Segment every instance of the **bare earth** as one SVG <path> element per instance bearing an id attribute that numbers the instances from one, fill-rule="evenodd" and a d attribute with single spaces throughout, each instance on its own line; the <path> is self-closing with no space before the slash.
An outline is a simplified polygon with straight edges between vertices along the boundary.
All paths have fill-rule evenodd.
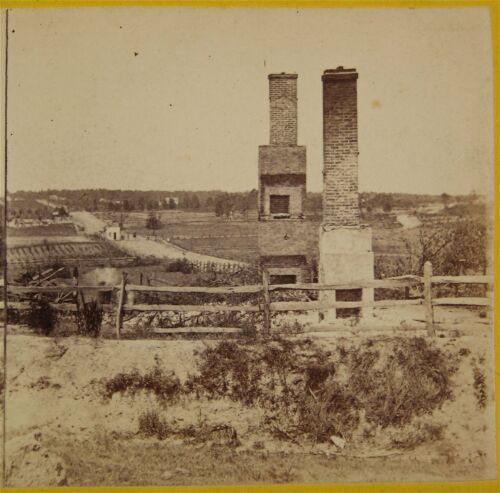
<path id="1" fill-rule="evenodd" d="M 480 327 L 473 335 L 433 339 L 437 347 L 454 351 L 470 349 L 453 378 L 454 397 L 431 415 L 423 418 L 425 423 L 446 423 L 445 435 L 440 439 L 408 450 L 387 451 L 383 446 L 358 451 L 353 456 L 340 452 L 331 444 L 304 446 L 277 439 L 260 431 L 263 415 L 259 408 L 250 408 L 226 399 L 209 400 L 185 398 L 175 404 L 161 405 L 153 395 L 144 393 L 134 397 L 115 394 L 110 401 L 105 401 L 99 391 L 99 381 L 136 367 L 141 373 L 152 367 L 158 359 L 164 368 L 173 370 L 182 381 L 197 371 L 195 351 L 217 343 L 213 340 L 112 340 L 71 337 L 59 338 L 14 334 L 8 337 L 7 436 L 7 466 L 13 463 L 20 443 L 28 443 L 31 451 L 33 435 L 51 459 L 64 463 L 66 485 L 85 485 L 208 484 L 212 483 L 378 481 L 390 479 L 395 481 L 489 479 L 495 477 L 495 454 L 492 335 L 488 329 Z M 188 444 L 173 438 L 160 441 L 154 438 L 145 439 L 137 435 L 139 414 L 147 410 L 157 410 L 164 418 L 186 425 L 201 423 L 229 424 L 236 429 L 241 443 L 236 449 L 212 449 L 208 446 Z M 311 337 L 326 350 L 335 350 L 339 345 L 356 344 L 365 339 L 367 335 L 346 337 L 330 333 L 316 334 L 312 333 L 295 337 Z M 471 365 L 473 361 L 481 363 L 486 375 L 487 403 L 485 409 L 478 409 L 474 395 Z M 14 470 L 8 479 L 11 486 L 35 485 L 40 479 Z M 381 334 L 372 339 L 388 337 Z"/>

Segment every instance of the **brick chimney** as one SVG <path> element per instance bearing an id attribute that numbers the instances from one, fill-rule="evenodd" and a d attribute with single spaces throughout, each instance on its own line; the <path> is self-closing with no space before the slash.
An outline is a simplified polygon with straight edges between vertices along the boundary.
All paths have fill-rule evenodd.
<path id="1" fill-rule="evenodd" d="M 360 221 L 358 190 L 358 153 L 357 104 L 357 84 L 358 74 L 355 69 L 346 69 L 339 67 L 332 70 L 326 70 L 322 76 L 323 86 L 323 140 L 324 160 L 323 225 L 333 227 L 359 227 Z"/>
<path id="2" fill-rule="evenodd" d="M 270 107 L 270 145 L 297 145 L 297 74 L 289 74 L 282 73 L 268 75 L 269 83 Z"/>

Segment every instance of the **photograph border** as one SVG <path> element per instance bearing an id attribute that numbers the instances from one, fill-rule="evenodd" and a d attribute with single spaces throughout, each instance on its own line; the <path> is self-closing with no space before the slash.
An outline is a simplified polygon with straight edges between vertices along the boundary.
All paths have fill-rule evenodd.
<path id="1" fill-rule="evenodd" d="M 95 493 L 108 491 L 184 493 L 198 492 L 203 493 L 228 492 L 256 493 L 269 492 L 307 493 L 312 492 L 380 493 L 385 492 L 470 492 L 492 493 L 500 491 L 500 470 L 499 466 L 500 448 L 500 408 L 499 404 L 500 388 L 500 308 L 500 264 L 498 257 L 500 250 L 500 203 L 494 200 L 494 223 L 494 324 L 495 358 L 496 432 L 496 480 L 455 482 L 415 482 L 349 483 L 267 484 L 250 484 L 187 486 L 138 486 L 84 487 L 4 488 L 10 492 L 61 492 Z M 0 0 L 0 10 L 27 8 L 128 7 L 217 7 L 244 8 L 452 8 L 481 7 L 489 9 L 491 25 L 493 80 L 494 128 L 494 187 L 495 199 L 500 195 L 500 163 L 499 140 L 500 113 L 499 72 L 500 32 L 499 30 L 500 0 L 465 0 L 412 0 L 345 0 L 341 1 L 323 0 L 295 1 L 281 0 L 95 0 Z M 4 178 L 8 169 L 7 156 L 7 146 L 5 149 Z M 4 183 L 5 199 L 8 186 Z M 2 46 L 6 39 L 2 39 Z M 7 137 L 5 133 L 5 145 Z"/>

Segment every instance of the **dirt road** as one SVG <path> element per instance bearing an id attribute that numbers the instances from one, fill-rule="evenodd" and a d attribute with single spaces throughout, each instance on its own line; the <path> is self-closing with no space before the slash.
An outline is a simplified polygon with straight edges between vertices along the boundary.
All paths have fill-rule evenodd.
<path id="1" fill-rule="evenodd" d="M 139 236 L 132 240 L 124 240 L 116 242 L 116 246 L 130 254 L 141 257 L 152 256 L 162 259 L 169 259 L 174 260 L 181 259 L 185 259 L 191 262 L 204 262 L 221 263 L 235 265 L 247 265 L 242 262 L 196 253 L 177 246 L 163 239 L 152 240 L 142 236 Z M 107 224 L 89 212 L 83 211 L 71 212 L 73 221 L 83 227 L 86 235 L 98 234 L 104 231 Z"/>
<path id="2" fill-rule="evenodd" d="M 148 239 L 144 237 L 138 237 L 133 240 L 123 240 L 118 243 L 120 248 L 135 256 L 152 256 L 164 259 L 185 259 L 191 262 L 209 262 L 221 264 L 221 263 L 235 265 L 246 265 L 245 263 L 227 259 L 201 254 L 184 249 L 162 239 L 154 240 Z"/>
<path id="3" fill-rule="evenodd" d="M 90 235 L 97 234 L 105 230 L 106 223 L 99 219 L 89 212 L 85 211 L 76 211 L 70 213 L 74 223 L 80 225 L 84 230 L 86 234 Z"/>

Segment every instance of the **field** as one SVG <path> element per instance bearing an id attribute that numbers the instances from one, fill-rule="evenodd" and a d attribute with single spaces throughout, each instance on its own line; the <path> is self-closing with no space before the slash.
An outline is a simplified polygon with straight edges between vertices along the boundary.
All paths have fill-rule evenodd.
<path id="1" fill-rule="evenodd" d="M 170 485 L 275 482 L 385 481 L 460 480 L 493 478 L 495 473 L 494 411 L 491 332 L 483 328 L 473 335 L 427 339 L 386 335 L 344 337 L 324 334 L 295 336 L 262 345 L 241 339 L 238 343 L 240 354 L 218 360 L 219 367 L 203 369 L 204 356 L 223 348 L 218 341 L 198 340 L 159 341 L 155 340 L 119 341 L 71 337 L 51 338 L 17 333 L 14 326 L 8 339 L 7 471 L 10 486 L 49 485 Z M 345 371 L 357 372 L 356 365 L 343 368 L 343 354 L 362 355 L 368 368 L 375 364 L 391 373 L 391 354 L 404 350 L 409 366 L 400 369 L 413 372 L 421 354 L 431 371 L 442 373 L 451 386 L 434 407 L 418 412 L 411 405 L 403 410 L 410 420 L 375 426 L 367 414 L 358 421 L 341 421 L 345 443 L 313 438 L 312 431 L 304 434 L 289 419 L 296 411 L 279 406 L 280 388 L 252 386 L 260 377 L 240 385 L 251 385 L 248 389 L 236 387 L 237 374 L 223 365 L 241 362 L 259 350 L 274 355 L 272 360 L 258 358 L 255 363 L 259 365 L 290 361 L 309 365 L 322 355 Z M 402 392 L 409 398 L 415 387 L 399 389 L 397 366 L 385 393 Z M 147 374 L 161 386 L 133 387 L 131 379 Z M 340 416 L 356 413 L 356 404 L 345 400 Z M 320 386 L 311 384 L 317 399 L 323 399 Z M 242 401 L 240 396 L 252 396 L 256 391 L 257 401 Z M 311 393 L 306 391 L 307 405 L 315 405 Z M 284 358 L 288 347 L 294 354 L 291 360 Z M 292 390 L 293 374 L 286 377 Z M 224 391 L 223 382 L 234 383 Z M 20 460 L 30 461 L 23 468 Z M 366 379 L 366 370 L 358 368 Z M 379 378 L 370 370 L 370 378 Z"/>
<path id="2" fill-rule="evenodd" d="M 59 241 L 55 242 L 45 242 L 37 244 L 32 243 L 28 245 L 11 247 L 7 248 L 7 261 L 12 268 L 10 269 L 11 273 L 36 265 L 44 266 L 54 264 L 72 264 L 76 265 L 81 261 L 88 261 L 97 265 L 104 259 L 119 258 L 127 257 L 127 255 L 113 245 L 103 241 Z"/>
<path id="3" fill-rule="evenodd" d="M 231 220 L 216 217 L 213 213 L 201 212 L 162 211 L 157 214 L 161 222 L 161 228 L 155 231 L 153 235 L 161 237 L 187 250 L 208 255 L 254 263 L 258 258 L 258 242 L 257 229 L 258 223 L 256 218 L 245 220 L 241 219 Z M 396 220 L 396 213 L 390 214 L 373 214 L 366 218 L 373 229 L 373 249 L 376 256 L 402 256 L 407 255 L 406 245 L 405 241 L 414 237 L 415 231 L 405 229 Z M 135 212 L 126 214 L 110 213 L 98 214 L 103 219 L 118 221 L 123 218 L 124 230 L 133 231 L 146 236 L 152 235 L 153 231 L 144 227 L 149 213 L 143 212 Z M 320 219 L 309 220 L 310 235 L 314 237 L 319 235 Z M 313 253 L 314 257 L 318 255 L 317 251 Z"/>
<path id="4" fill-rule="evenodd" d="M 8 237 L 20 237 L 43 236 L 49 237 L 56 236 L 68 236 L 75 235 L 77 232 L 73 224 L 69 223 L 56 223 L 44 226 L 30 226 L 19 228 L 7 228 L 7 233 Z"/>

